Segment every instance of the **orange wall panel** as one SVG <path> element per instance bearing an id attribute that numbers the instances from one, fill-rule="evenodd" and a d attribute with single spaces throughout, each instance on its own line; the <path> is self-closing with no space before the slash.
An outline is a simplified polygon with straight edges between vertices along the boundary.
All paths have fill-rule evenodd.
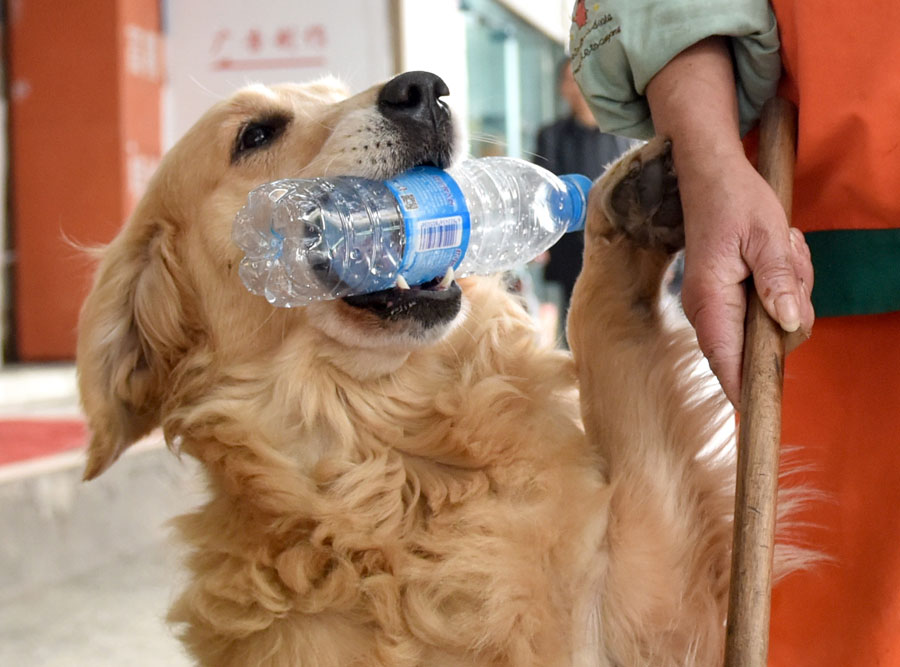
<path id="1" fill-rule="evenodd" d="M 111 240 L 135 202 L 142 179 L 132 177 L 129 191 L 129 149 L 151 161 L 158 158 L 160 143 L 160 75 L 141 80 L 128 70 L 126 59 L 127 36 L 137 27 L 155 36 L 146 42 L 158 44 L 159 16 L 157 0 L 120 0 L 104 2 L 42 2 L 38 0 L 22 0 L 11 4 L 9 22 L 11 224 L 14 254 L 14 330 L 19 359 L 27 361 L 71 359 L 74 355 L 78 311 L 89 286 L 93 267 L 84 254 L 70 243 L 93 245 Z"/>

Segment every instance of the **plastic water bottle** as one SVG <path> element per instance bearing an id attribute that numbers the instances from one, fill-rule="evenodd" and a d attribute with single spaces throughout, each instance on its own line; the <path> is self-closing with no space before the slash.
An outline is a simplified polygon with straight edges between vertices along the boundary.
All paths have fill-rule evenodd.
<path id="1" fill-rule="evenodd" d="M 445 171 L 431 167 L 418 167 L 384 182 L 352 177 L 280 180 L 255 188 L 234 220 L 233 239 L 245 254 L 238 271 L 246 287 L 276 306 L 293 307 L 316 301 L 374 292 L 400 285 L 420 285 L 453 271 L 453 276 L 496 273 L 529 261 L 553 245 L 565 232 L 583 229 L 590 178 L 576 174 L 559 177 L 536 165 L 515 158 L 489 157 L 465 161 Z"/>

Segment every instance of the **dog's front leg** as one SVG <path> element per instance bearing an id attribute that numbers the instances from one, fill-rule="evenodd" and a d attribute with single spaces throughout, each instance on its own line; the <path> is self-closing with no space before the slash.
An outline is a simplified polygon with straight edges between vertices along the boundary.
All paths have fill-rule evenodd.
<path id="1" fill-rule="evenodd" d="M 667 372 L 685 352 L 684 348 L 672 350 L 673 334 L 665 324 L 659 301 L 663 277 L 675 253 L 683 246 L 684 238 L 679 195 L 668 142 L 656 140 L 620 158 L 591 189 L 585 233 L 584 266 L 574 291 L 567 329 L 581 384 L 583 414 L 592 442 L 610 443 L 610 429 L 639 422 L 648 428 L 660 421 L 660 401 L 667 401 L 674 381 Z"/>
<path id="2" fill-rule="evenodd" d="M 584 267 L 575 288 L 568 324 L 569 343 L 574 355 L 580 386 L 582 413 L 587 439 L 604 462 L 612 489 L 608 538 L 609 568 L 601 598 L 604 639 L 616 664 L 662 667 L 717 664 L 722 656 L 730 541 L 731 467 L 701 453 L 725 418 L 724 399 L 710 375 L 701 373 L 702 360 L 689 327 L 673 328 L 660 308 L 660 293 L 664 275 L 674 255 L 683 245 L 682 215 L 669 143 L 655 140 L 623 157 L 591 190 L 586 229 Z"/>

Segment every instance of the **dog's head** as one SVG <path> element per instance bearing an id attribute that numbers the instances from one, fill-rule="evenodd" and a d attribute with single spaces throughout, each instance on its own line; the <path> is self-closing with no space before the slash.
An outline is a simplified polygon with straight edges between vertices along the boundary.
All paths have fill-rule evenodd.
<path id="1" fill-rule="evenodd" d="M 156 426 L 176 384 L 202 368 L 273 353 L 298 329 L 313 330 L 318 338 L 306 336 L 302 345 L 320 339 L 352 360 L 353 350 L 365 350 L 369 359 L 388 358 L 440 339 L 461 316 L 463 297 L 459 286 L 399 289 L 291 309 L 277 309 L 245 289 L 237 273 L 242 254 L 232 240 L 232 222 L 253 188 L 275 179 L 346 176 L 386 179 L 417 165 L 449 166 L 461 142 L 443 97 L 450 93 L 441 78 L 427 72 L 409 72 L 351 98 L 334 79 L 303 85 L 249 86 L 209 110 L 166 155 L 130 220 L 105 250 L 93 286 L 81 312 L 77 357 L 81 398 L 93 433 L 86 478 L 100 474 L 126 447 Z"/>

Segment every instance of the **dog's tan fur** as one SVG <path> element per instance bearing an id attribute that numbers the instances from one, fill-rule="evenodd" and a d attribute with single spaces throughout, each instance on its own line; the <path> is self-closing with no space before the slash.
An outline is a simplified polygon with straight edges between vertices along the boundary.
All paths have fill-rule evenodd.
<path id="1" fill-rule="evenodd" d="M 721 423 L 722 397 L 697 372 L 699 356 L 690 334 L 667 328 L 656 303 L 669 254 L 658 247 L 640 248 L 610 223 L 608 195 L 636 158 L 653 159 L 663 148 L 653 143 L 628 159 L 592 189 L 584 269 L 574 296 L 568 328 L 573 355 L 544 347 L 520 304 L 492 279 L 462 279 L 465 308 L 454 324 L 427 336 L 336 301 L 278 310 L 245 290 L 236 274 L 241 255 L 230 239 L 232 218 L 252 187 L 275 178 L 346 174 L 385 177 L 400 167 L 356 158 L 365 138 L 383 133 L 372 107 L 378 87 L 350 99 L 331 82 L 246 90 L 211 110 L 166 157 L 134 215 L 106 251 L 81 317 L 78 362 L 81 393 L 93 434 L 86 477 L 99 475 L 130 443 L 160 425 L 168 442 L 201 461 L 209 477 L 210 500 L 177 523 L 190 548 L 191 581 L 171 612 L 190 652 L 202 665 L 229 666 L 602 666 L 606 667 L 712 665 L 721 661 L 729 553 L 732 470 L 728 459 L 701 451 Z M 274 107 L 293 117 L 280 143 L 244 162 L 227 159 L 241 123 Z"/>

